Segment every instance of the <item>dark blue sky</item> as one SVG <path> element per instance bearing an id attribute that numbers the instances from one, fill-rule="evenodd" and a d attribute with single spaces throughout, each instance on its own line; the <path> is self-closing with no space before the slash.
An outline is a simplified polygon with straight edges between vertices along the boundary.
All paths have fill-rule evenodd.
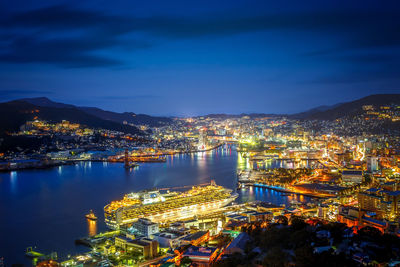
<path id="1" fill-rule="evenodd" d="M 211 113 L 240 113 L 245 112 L 290 113 L 301 111 L 317 106 L 352 100 L 375 93 L 400 93 L 400 1 L 249 1 L 120 1 L 33 1 L 0 1 L 0 101 L 25 97 L 46 96 L 54 100 L 78 105 L 97 106 L 105 109 L 162 115 L 193 115 Z"/>

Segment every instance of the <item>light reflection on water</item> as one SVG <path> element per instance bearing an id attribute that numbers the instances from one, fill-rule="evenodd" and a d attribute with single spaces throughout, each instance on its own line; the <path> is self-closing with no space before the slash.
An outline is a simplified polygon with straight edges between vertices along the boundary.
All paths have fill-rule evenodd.
<path id="1" fill-rule="evenodd" d="M 10 183 L 11 187 L 10 188 L 11 192 L 16 193 L 17 189 L 17 173 L 16 171 L 12 171 L 11 173 L 10 171 Z"/>
<path id="2" fill-rule="evenodd" d="M 95 236 L 97 233 L 97 222 L 92 220 L 87 219 L 88 231 L 88 235 L 91 236 Z"/>
<path id="3" fill-rule="evenodd" d="M 85 251 L 85 248 L 74 246 L 75 239 L 91 234 L 106 230 L 104 222 L 103 209 L 105 205 L 114 200 L 122 198 L 124 194 L 152 188 L 167 188 L 209 182 L 213 178 L 217 184 L 233 189 L 236 193 L 237 180 L 237 169 L 243 169 L 249 166 L 248 158 L 244 158 L 230 146 L 213 151 L 169 156 L 166 163 L 141 163 L 139 168 L 126 170 L 122 163 L 82 162 L 74 166 L 70 165 L 43 170 L 30 170 L 7 173 L 0 173 L 0 214 L 4 215 L 7 220 L 0 220 L 0 239 L 8 242 L 0 242 L 0 252 L 9 262 L 31 264 L 25 260 L 23 251 L 29 246 L 36 245 L 44 252 L 49 253 L 56 250 L 60 256 Z M 279 205 L 288 203 L 293 199 L 300 201 L 307 199 L 294 195 L 288 196 L 272 190 L 254 187 L 237 191 L 239 193 L 238 202 L 258 200 L 262 200 Z M 99 219 L 93 225 L 86 222 L 85 215 L 91 208 Z"/>

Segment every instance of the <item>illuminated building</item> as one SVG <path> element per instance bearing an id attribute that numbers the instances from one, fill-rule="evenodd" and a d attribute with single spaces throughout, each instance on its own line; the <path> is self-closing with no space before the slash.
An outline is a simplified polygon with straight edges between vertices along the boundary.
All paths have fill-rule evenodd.
<path id="1" fill-rule="evenodd" d="M 358 208 L 357 207 L 347 206 L 339 206 L 339 210 L 337 220 L 342 223 L 344 223 L 349 227 L 356 226 L 359 224 L 360 212 Z"/>
<path id="2" fill-rule="evenodd" d="M 157 241 L 146 238 L 138 239 L 132 239 L 127 237 L 121 236 L 117 237 L 115 237 L 115 246 L 124 250 L 124 251 L 131 252 L 137 252 L 143 255 L 144 258 L 152 258 L 158 256 L 158 253 L 159 245 Z"/>
<path id="3" fill-rule="evenodd" d="M 154 223 L 149 220 L 144 218 L 140 218 L 140 219 L 132 224 L 132 227 L 135 233 L 138 233 L 147 237 L 151 237 L 154 234 L 159 232 L 159 225 L 156 223 Z"/>
<path id="4" fill-rule="evenodd" d="M 393 181 L 392 182 L 388 182 L 381 184 L 381 186 L 384 190 L 391 191 L 395 191 L 400 189 L 400 188 L 399 184 Z"/>
<path id="5" fill-rule="evenodd" d="M 47 260 L 39 262 L 36 266 L 39 267 L 57 267 L 62 266 L 59 263 L 53 260 Z"/>
<path id="6" fill-rule="evenodd" d="M 179 246 L 180 246 L 180 240 L 181 236 L 171 232 L 163 232 L 161 233 L 157 233 L 153 235 L 153 239 L 159 242 L 160 246 L 163 247 L 169 247 L 174 249 L 175 248 Z"/>
<path id="7" fill-rule="evenodd" d="M 228 245 L 224 251 L 224 254 L 232 254 L 236 253 L 245 254 L 245 250 L 246 246 L 247 243 L 250 239 L 249 235 L 245 232 L 242 232 Z"/>
<path id="8" fill-rule="evenodd" d="M 400 199 L 400 191 L 390 191 L 382 189 L 371 188 L 363 192 L 358 193 L 358 200 L 360 209 L 362 210 L 375 212 L 379 218 L 384 217 L 382 218 L 392 219 L 400 215 L 399 203 Z"/>
<path id="9" fill-rule="evenodd" d="M 211 266 L 216 256 L 217 256 L 218 250 L 217 248 L 191 246 L 183 253 L 182 257 L 189 257 L 192 261 L 192 263 L 197 264 L 194 266 Z"/>
<path id="10" fill-rule="evenodd" d="M 372 105 L 363 105 L 362 108 L 364 111 L 374 110 L 374 106 Z"/>
<path id="11" fill-rule="evenodd" d="M 367 157 L 367 170 L 370 172 L 374 172 L 378 170 L 378 158 L 376 157 Z"/>
<path id="12" fill-rule="evenodd" d="M 355 207 L 349 206 L 339 206 L 339 211 L 337 221 L 343 223 L 345 223 L 348 227 L 352 227 L 356 226 L 360 228 L 366 226 L 374 227 L 378 229 L 382 232 L 385 232 L 388 228 L 389 224 L 385 221 L 380 218 L 373 212 L 368 212 Z"/>
<path id="13" fill-rule="evenodd" d="M 198 145 L 198 149 L 201 150 L 207 149 L 208 144 L 208 140 L 207 135 L 204 131 L 200 131 L 199 136 Z"/>
<path id="14" fill-rule="evenodd" d="M 380 211 L 382 206 L 381 203 L 383 199 L 381 195 L 379 193 L 379 189 L 373 188 L 371 188 L 367 190 L 368 191 L 358 193 L 358 199 L 359 207 L 363 210 L 378 212 Z"/>
<path id="15" fill-rule="evenodd" d="M 360 170 L 343 170 L 342 175 L 342 181 L 345 183 L 361 183 L 363 179 L 363 172 Z"/>
<path id="16" fill-rule="evenodd" d="M 353 158 L 353 156 L 352 152 L 348 151 L 341 153 L 336 153 L 334 156 L 335 161 L 340 164 L 345 163 L 346 163 L 350 162 Z"/>
<path id="17" fill-rule="evenodd" d="M 182 244 L 185 245 L 190 244 L 194 246 L 200 245 L 200 244 L 208 241 L 210 236 L 210 235 L 209 231 L 198 231 L 198 232 L 184 236 L 181 240 L 181 246 Z"/>

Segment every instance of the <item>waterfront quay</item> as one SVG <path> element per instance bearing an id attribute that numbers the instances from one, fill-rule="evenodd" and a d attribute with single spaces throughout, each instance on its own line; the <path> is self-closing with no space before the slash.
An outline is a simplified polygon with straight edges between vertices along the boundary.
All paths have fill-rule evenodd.
<path id="1" fill-rule="evenodd" d="M 249 187 L 249 186 L 258 187 L 263 187 L 282 192 L 307 196 L 318 198 L 329 198 L 336 197 L 340 191 L 345 189 L 345 187 L 335 185 L 331 185 L 322 183 L 311 183 L 297 182 L 299 183 L 291 182 L 280 182 L 275 176 L 271 177 L 268 173 L 257 171 L 259 170 L 249 170 L 244 172 L 239 170 L 238 175 L 238 188 Z"/>
<path id="2" fill-rule="evenodd" d="M 235 176 L 235 171 L 237 163 L 236 152 L 227 148 L 220 147 L 216 150 L 189 154 L 179 154 L 168 156 L 166 162 L 158 164 L 143 163 L 137 168 L 130 170 L 123 169 L 123 163 L 116 163 L 85 161 L 80 161 L 73 165 L 64 165 L 48 169 L 22 170 L 0 173 L 0 202 L 9 204 L 0 206 L 1 213 L 9 215 L 8 220 L 0 221 L 0 234 L 7 242 L 7 247 L 4 242 L 0 242 L 0 250 L 6 264 L 15 263 L 21 263 L 30 266 L 32 262 L 24 256 L 27 247 L 34 247 L 43 254 L 48 255 L 53 251 L 57 252 L 59 260 L 64 259 L 69 255 L 75 255 L 85 251 L 85 247 L 75 245 L 75 240 L 95 231 L 102 232 L 107 230 L 103 216 L 103 209 L 106 204 L 118 199 L 131 192 L 155 188 L 166 188 L 195 185 L 201 183 L 209 183 L 211 178 L 223 186 L 233 189 L 235 182 L 230 179 Z M 96 224 L 89 224 L 84 217 L 92 209 L 98 218 Z M 39 211 L 27 208 L 33 206 L 42 207 Z M 48 226 L 46 232 L 42 227 L 45 223 Z M 50 190 L 43 190 L 44 186 Z M 16 214 L 15 210 L 21 211 Z"/>
<path id="3" fill-rule="evenodd" d="M 46 160 L 34 159 L 19 159 L 21 160 L 4 161 L 0 162 L 0 172 L 4 172 L 20 170 L 27 169 L 41 169 L 50 168 L 66 164 L 68 164 L 68 163 L 60 161 L 55 160 L 51 160 L 45 159 Z"/>
<path id="4" fill-rule="evenodd" d="M 310 247 L 305 248 L 317 257 L 322 250 L 334 257 L 343 252 L 347 261 L 367 263 L 370 259 L 381 260 L 368 250 L 357 245 L 366 235 L 373 233 L 378 241 L 380 236 L 394 238 L 400 235 L 398 202 L 400 189 L 398 148 L 400 143 L 397 137 L 376 135 L 348 136 L 310 130 L 306 123 L 283 118 L 274 120 L 266 118 L 254 120 L 245 117 L 213 120 L 209 118 L 177 119 L 173 124 L 161 129 L 153 129 L 150 139 L 138 146 L 138 141 L 116 133 L 103 133 L 100 143 L 109 149 L 91 151 L 86 148 L 70 148 L 67 142 L 58 151 L 44 152 L 51 160 L 72 161 L 73 165 L 63 165 L 45 170 L 19 170 L 0 174 L 0 201 L 9 205 L 0 207 L 1 214 L 9 214 L 8 220 L 0 221 L 1 234 L 7 237 L 9 246 L 0 245 L 0 251 L 4 251 L 4 262 L 19 262 L 31 265 L 30 259 L 22 257 L 27 247 L 33 247 L 28 252 L 38 261 L 33 264 L 73 266 L 90 264 L 140 266 L 150 265 L 159 266 L 194 264 L 208 266 L 231 260 L 236 251 L 245 258 L 249 256 L 245 248 L 265 232 L 270 239 L 269 231 L 287 231 L 288 241 L 299 228 L 306 232 Z M 211 180 L 224 189 L 197 195 L 188 188 L 210 185 Z M 253 264 L 270 260 L 265 247 L 266 251 L 250 256 Z M 362 255 L 348 248 L 345 242 L 352 242 L 362 249 Z M 23 152 L 2 156 L 8 160 L 23 156 Z M 136 158 L 151 159 L 134 166 Z M 349 241 L 333 238 L 337 233 Z M 150 163 L 157 158 L 163 158 L 159 164 Z M 95 215 L 84 218 L 92 210 Z M 389 263 L 391 259 L 385 258 L 383 262 Z M 293 263 L 297 259 L 288 257 Z M 109 158 L 118 162 L 108 162 Z M 31 209 L 32 205 L 41 209 Z M 255 252 L 260 250 L 252 246 Z"/>
<path id="5" fill-rule="evenodd" d="M 209 266 L 214 264 L 216 260 L 229 254 L 224 250 L 233 250 L 232 241 L 239 237 L 242 228 L 254 223 L 261 223 L 263 227 L 286 216 L 307 216 L 324 220 L 328 213 L 325 208 L 318 207 L 318 201 L 308 206 L 301 202 L 292 201 L 284 205 L 278 205 L 262 201 L 255 201 L 229 205 L 230 201 L 221 206 L 216 206 L 211 203 L 206 205 L 202 212 L 196 211 L 189 214 L 185 209 L 174 212 L 167 217 L 161 215 L 156 217 L 142 213 L 142 218 L 130 212 L 121 217 L 121 224 L 114 224 L 113 227 L 119 230 L 113 230 L 78 239 L 74 242 L 78 245 L 83 245 L 88 247 L 91 251 L 82 254 L 76 255 L 66 260 L 60 259 L 58 263 L 62 266 L 75 266 L 81 264 L 87 265 L 99 262 L 106 266 L 118 265 L 145 266 L 151 263 L 153 267 L 165 264 L 174 264 L 178 265 L 188 257 L 192 262 Z M 104 208 L 106 223 L 110 223 L 109 215 L 110 211 L 120 211 L 131 206 L 136 210 L 140 200 L 148 205 L 143 206 L 150 212 L 159 215 L 165 213 L 153 208 L 159 203 L 168 214 L 171 208 L 163 195 L 159 195 L 153 190 L 147 190 L 137 194 L 128 194 L 122 201 L 114 202 Z M 209 195 L 208 190 L 224 191 L 223 187 L 219 187 L 212 181 L 210 185 L 194 186 L 192 190 L 181 193 L 184 198 L 188 200 L 204 193 Z M 179 196 L 169 192 L 165 197 L 174 201 Z M 198 205 L 199 199 L 195 203 L 185 205 Z M 118 218 L 118 214 L 113 218 Z M 243 249 L 242 245 L 238 248 Z"/>
<path id="6" fill-rule="evenodd" d="M 284 207 L 262 202 L 250 202 L 248 203 L 231 205 L 210 211 L 202 215 L 192 217 L 185 220 L 171 220 L 167 223 L 156 223 L 144 218 L 139 220 L 127 227 L 76 240 L 76 243 L 90 247 L 91 251 L 61 262 L 61 266 L 75 266 L 79 264 L 88 264 L 107 258 L 102 264 L 119 265 L 144 266 L 150 262 L 156 266 L 167 263 L 179 264 L 185 256 L 185 250 L 189 248 L 196 250 L 207 244 L 207 250 L 211 250 L 205 259 L 197 259 L 195 254 L 191 255 L 192 260 L 204 264 L 211 265 L 218 257 L 223 255 L 223 247 L 240 234 L 240 228 L 252 222 L 259 221 L 271 221 L 274 217 L 284 214 Z"/>

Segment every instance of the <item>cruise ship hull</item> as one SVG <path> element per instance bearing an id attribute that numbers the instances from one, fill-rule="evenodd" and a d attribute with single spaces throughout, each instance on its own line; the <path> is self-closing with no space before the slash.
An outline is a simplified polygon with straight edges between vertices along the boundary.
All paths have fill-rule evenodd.
<path id="1" fill-rule="evenodd" d="M 218 192 L 210 192 L 210 194 L 197 195 L 198 198 L 206 195 L 206 201 L 195 201 L 198 199 L 193 199 L 193 201 L 187 201 L 187 204 L 175 207 L 173 204 L 185 198 L 178 198 L 175 202 L 174 200 L 147 205 L 135 205 L 127 207 L 122 207 L 111 213 L 105 212 L 105 222 L 109 228 L 116 229 L 123 225 L 128 225 L 136 221 L 140 218 L 146 218 L 158 223 L 171 222 L 193 218 L 197 216 L 201 216 L 211 212 L 213 212 L 231 203 L 237 198 L 238 194 L 230 194 L 231 190 L 225 189 Z M 146 210 L 144 213 L 144 206 Z"/>

